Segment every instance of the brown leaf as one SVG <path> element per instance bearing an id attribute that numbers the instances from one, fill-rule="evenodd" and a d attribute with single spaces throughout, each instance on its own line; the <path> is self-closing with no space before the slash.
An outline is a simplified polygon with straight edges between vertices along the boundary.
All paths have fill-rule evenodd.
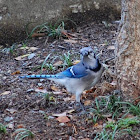
<path id="1" fill-rule="evenodd" d="M 115 120 L 113 120 L 109 118 L 107 118 L 108 122 L 110 123 L 111 122 L 115 123 Z"/>
<path id="2" fill-rule="evenodd" d="M 38 49 L 37 47 L 31 47 L 30 46 L 29 51 L 34 51 Z"/>
<path id="3" fill-rule="evenodd" d="M 36 87 L 35 92 L 47 93 L 47 90 L 45 89 L 41 89 L 37 88 Z"/>
<path id="4" fill-rule="evenodd" d="M 56 119 L 57 120 L 62 123 L 65 123 L 70 121 L 70 119 L 66 116 L 61 116 Z"/>
<path id="5" fill-rule="evenodd" d="M 103 82 L 102 85 L 102 90 L 101 88 L 103 94 L 104 93 L 108 93 L 114 90 L 115 88 L 116 90 L 116 86 L 115 83 L 113 83 Z"/>
<path id="6" fill-rule="evenodd" d="M 2 93 L 0 93 L 0 95 L 6 95 L 12 93 L 10 91 L 6 91 Z"/>
<path id="7" fill-rule="evenodd" d="M 94 93 L 96 89 L 97 88 L 93 88 L 85 91 L 87 92 L 85 93 Z"/>
<path id="8" fill-rule="evenodd" d="M 54 85 L 52 85 L 50 86 L 51 90 L 55 91 L 59 91 L 59 88 Z"/>
<path id="9" fill-rule="evenodd" d="M 22 124 L 20 124 L 16 126 L 18 127 L 16 128 L 22 128 L 26 127 Z"/>
<path id="10" fill-rule="evenodd" d="M 33 33 L 31 37 L 33 38 L 36 37 L 41 37 L 45 36 L 45 33 Z"/>
<path id="11" fill-rule="evenodd" d="M 53 64 L 54 66 L 58 66 L 62 65 L 63 62 L 62 61 L 58 61 Z"/>
<path id="12" fill-rule="evenodd" d="M 97 123 L 93 126 L 98 129 L 100 130 L 98 131 L 102 130 L 103 126 L 104 125 L 100 125 Z"/>
<path id="13" fill-rule="evenodd" d="M 78 42 L 75 40 L 68 39 L 70 40 L 66 39 L 64 41 L 68 43 L 74 44 Z"/>
<path id="14" fill-rule="evenodd" d="M 76 110 L 72 109 L 66 112 L 69 113 L 69 114 L 74 112 Z"/>
<path id="15" fill-rule="evenodd" d="M 82 138 L 84 139 L 80 139 L 83 140 L 92 140 L 88 138 Z"/>
<path id="16" fill-rule="evenodd" d="M 11 123 L 7 124 L 7 126 L 8 128 L 13 130 L 14 128 L 14 123 Z"/>
<path id="17" fill-rule="evenodd" d="M 31 54 L 24 54 L 26 55 L 19 56 L 14 59 L 16 60 L 20 61 L 18 60 L 23 60 L 23 58 L 24 58 L 30 55 Z"/>
<path id="18" fill-rule="evenodd" d="M 87 106 L 91 104 L 91 100 L 86 100 L 84 103 L 85 106 Z"/>
<path id="19" fill-rule="evenodd" d="M 52 114 L 52 116 L 59 117 L 66 116 L 66 112 L 62 112 L 64 113 L 54 114 Z"/>
<path id="20" fill-rule="evenodd" d="M 58 95 L 63 94 L 61 91 L 53 91 L 53 94 Z"/>
<path id="21" fill-rule="evenodd" d="M 18 71 L 13 72 L 11 75 L 14 75 L 22 73 L 18 70 Z"/>
<path id="22" fill-rule="evenodd" d="M 117 81 L 112 81 L 110 84 L 114 86 L 118 85 L 117 84 Z"/>
<path id="23" fill-rule="evenodd" d="M 113 44 L 111 47 L 110 45 L 107 49 L 111 50 L 115 50 L 115 46 Z"/>
<path id="24" fill-rule="evenodd" d="M 98 127 L 98 125 L 100 124 L 96 123 L 95 122 L 94 127 Z"/>
<path id="25" fill-rule="evenodd" d="M 124 117 L 127 118 L 134 118 L 135 116 L 131 114 L 128 114 Z"/>
<path id="26" fill-rule="evenodd" d="M 69 101 L 74 101 L 75 100 L 75 96 L 71 96 L 71 97 L 72 98 L 68 97 L 62 99 L 66 102 Z"/>
<path id="27" fill-rule="evenodd" d="M 12 108 L 10 109 L 6 109 L 6 111 L 7 111 L 11 114 L 13 114 L 17 112 L 18 111 Z"/>
<path id="28" fill-rule="evenodd" d="M 46 123 L 47 127 L 50 127 L 52 125 L 50 124 L 52 123 L 48 122 Z"/>

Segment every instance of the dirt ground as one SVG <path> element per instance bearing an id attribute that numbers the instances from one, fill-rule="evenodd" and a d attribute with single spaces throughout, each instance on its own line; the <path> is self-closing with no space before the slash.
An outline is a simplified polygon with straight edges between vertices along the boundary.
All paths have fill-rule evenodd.
<path id="1" fill-rule="evenodd" d="M 7 125 L 7 134 L 2 138 L 5 140 L 13 140 L 16 135 L 15 130 L 20 128 L 24 128 L 32 131 L 35 135 L 34 140 L 56 140 L 60 139 L 65 140 L 90 140 L 95 138 L 96 133 L 101 131 L 106 119 L 98 121 L 98 126 L 94 124 L 91 120 L 93 114 L 89 110 L 94 107 L 95 97 L 107 95 L 111 94 L 115 87 L 110 90 L 103 90 L 102 85 L 104 83 L 112 83 L 115 79 L 114 75 L 108 74 L 103 74 L 101 81 L 96 87 L 89 92 L 84 92 L 81 98 L 82 101 L 85 105 L 87 113 L 85 114 L 81 114 L 75 110 L 75 102 L 74 97 L 70 94 L 62 87 L 54 83 L 47 80 L 40 80 L 36 79 L 32 80 L 22 80 L 18 78 L 20 75 L 31 74 L 40 74 L 41 67 L 46 57 L 50 54 L 50 56 L 47 60 L 47 62 L 53 64 L 55 68 L 52 70 L 44 68 L 42 74 L 50 74 L 59 72 L 68 67 L 66 65 L 63 69 L 61 57 L 69 51 L 73 62 L 80 59 L 79 54 L 80 49 L 87 46 L 91 46 L 96 52 L 96 55 L 100 53 L 99 58 L 101 62 L 103 62 L 108 59 L 114 57 L 114 46 L 116 38 L 118 25 L 117 23 L 112 23 L 107 27 L 102 23 L 95 23 L 93 22 L 86 25 L 76 28 L 78 29 L 70 34 L 74 35 L 69 39 L 63 39 L 47 40 L 46 37 L 40 37 L 31 39 L 27 41 L 26 45 L 22 43 L 16 44 L 16 48 L 12 49 L 10 53 L 6 53 L 6 51 L 0 52 L 0 123 Z M 113 73 L 114 69 L 114 61 L 110 61 L 108 64 L 112 73 Z M 49 99 L 45 100 L 44 94 L 49 92 Z M 64 118 L 61 117 L 62 113 L 65 113 Z M 2 50 L 5 48 L 1 47 L 0 49 Z M 32 53 L 34 55 L 27 55 Z M 57 119 L 61 118 L 62 120 Z"/>

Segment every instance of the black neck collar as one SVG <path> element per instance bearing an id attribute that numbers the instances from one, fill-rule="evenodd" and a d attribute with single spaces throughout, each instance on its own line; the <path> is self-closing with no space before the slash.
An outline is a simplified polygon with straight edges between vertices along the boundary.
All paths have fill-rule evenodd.
<path id="1" fill-rule="evenodd" d="M 98 59 L 97 60 L 97 66 L 94 68 L 90 67 L 86 67 L 84 64 L 83 62 L 83 64 L 86 68 L 91 70 L 92 71 L 97 72 L 101 69 L 101 65 Z"/>

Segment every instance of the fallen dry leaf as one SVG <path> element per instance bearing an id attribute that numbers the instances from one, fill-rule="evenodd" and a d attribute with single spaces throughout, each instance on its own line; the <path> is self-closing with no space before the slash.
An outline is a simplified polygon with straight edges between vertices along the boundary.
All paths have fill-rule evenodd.
<path id="1" fill-rule="evenodd" d="M 14 59 L 17 60 L 19 61 L 26 57 L 30 55 L 31 54 L 24 54 L 26 55 L 19 56 Z"/>
<path id="2" fill-rule="evenodd" d="M 38 49 L 37 47 L 31 47 L 30 46 L 29 51 L 34 51 Z"/>
<path id="3" fill-rule="evenodd" d="M 94 127 L 96 127 L 100 124 L 96 123 L 95 122 Z"/>
<path id="4" fill-rule="evenodd" d="M 65 42 L 73 44 L 77 43 L 77 41 L 75 40 L 70 40 L 72 39 L 67 40 L 69 39 L 64 39 Z"/>
<path id="5" fill-rule="evenodd" d="M 63 94 L 61 91 L 53 91 L 53 94 L 58 95 Z"/>
<path id="6" fill-rule="evenodd" d="M 91 104 L 91 100 L 86 100 L 84 103 L 85 106 L 87 106 Z"/>
<path id="7" fill-rule="evenodd" d="M 18 49 L 22 50 L 28 50 L 30 48 L 26 46 L 27 47 L 22 47 Z"/>
<path id="8" fill-rule="evenodd" d="M 110 84 L 114 86 L 118 85 L 117 84 L 117 81 L 112 81 Z"/>
<path id="9" fill-rule="evenodd" d="M 103 114 L 102 116 L 106 118 L 111 117 L 113 115 L 111 114 Z"/>
<path id="10" fill-rule="evenodd" d="M 94 88 L 87 90 L 86 89 L 86 93 L 94 93 L 96 89 L 95 86 Z"/>
<path id="11" fill-rule="evenodd" d="M 14 129 L 14 123 L 10 123 L 5 126 L 11 129 Z"/>
<path id="12" fill-rule="evenodd" d="M 16 126 L 18 127 L 16 128 L 22 128 L 26 127 L 22 124 L 20 124 Z"/>
<path id="13" fill-rule="evenodd" d="M 75 95 L 72 95 L 74 96 L 63 98 L 63 99 L 65 102 L 70 101 L 75 101 Z"/>
<path id="14" fill-rule="evenodd" d="M 107 44 L 104 43 L 102 44 L 99 45 L 101 46 L 105 46 Z"/>
<path id="15" fill-rule="evenodd" d="M 6 95 L 12 93 L 10 91 L 6 91 L 2 93 L 0 93 L 0 95 Z"/>
<path id="16" fill-rule="evenodd" d="M 64 113 L 52 114 L 52 116 L 59 117 L 66 116 L 66 112 L 62 112 Z"/>
<path id="17" fill-rule="evenodd" d="M 63 64 L 63 62 L 62 61 L 58 61 L 53 64 L 55 66 L 59 66 Z"/>
<path id="18" fill-rule="evenodd" d="M 103 126 L 104 125 L 100 125 L 97 123 L 92 127 L 99 129 L 99 131 L 102 130 Z"/>
<path id="19" fill-rule="evenodd" d="M 111 50 L 115 50 L 115 46 L 113 44 L 111 47 L 110 45 L 107 49 Z"/>
<path id="20" fill-rule="evenodd" d="M 76 110 L 72 109 L 70 110 L 68 110 L 67 113 L 69 113 L 69 114 L 74 112 Z"/>
<path id="21" fill-rule="evenodd" d="M 18 70 L 18 71 L 13 72 L 11 75 L 14 75 L 22 73 Z"/>
<path id="22" fill-rule="evenodd" d="M 107 118 L 108 122 L 110 123 L 111 122 L 115 123 L 115 120 L 113 120 L 109 118 Z"/>
<path id="23" fill-rule="evenodd" d="M 31 37 L 33 38 L 36 37 L 41 37 L 45 36 L 45 33 L 33 33 Z"/>
<path id="24" fill-rule="evenodd" d="M 52 85 L 50 86 L 51 90 L 55 91 L 59 91 L 59 88 L 54 85 Z"/>
<path id="25" fill-rule="evenodd" d="M 116 89 L 116 87 L 115 83 L 113 83 L 103 82 L 102 85 L 102 87 L 101 91 L 102 89 L 102 94 L 111 92 L 112 91 Z"/>
<path id="26" fill-rule="evenodd" d="M 36 88 L 35 91 L 36 92 L 47 93 L 47 90 L 45 89 L 40 89 Z"/>
<path id="27" fill-rule="evenodd" d="M 70 119 L 66 116 L 61 116 L 56 119 L 56 120 L 62 123 L 65 123 L 70 121 Z"/>
<path id="28" fill-rule="evenodd" d="M 83 140 L 92 140 L 88 138 L 82 138 L 84 139 L 80 139 Z"/>
<path id="29" fill-rule="evenodd" d="M 134 118 L 135 116 L 131 114 L 128 114 L 124 117 L 127 118 Z"/>
<path id="30" fill-rule="evenodd" d="M 7 111 L 11 114 L 13 114 L 17 112 L 18 111 L 12 108 L 10 109 L 6 109 L 6 111 Z"/>

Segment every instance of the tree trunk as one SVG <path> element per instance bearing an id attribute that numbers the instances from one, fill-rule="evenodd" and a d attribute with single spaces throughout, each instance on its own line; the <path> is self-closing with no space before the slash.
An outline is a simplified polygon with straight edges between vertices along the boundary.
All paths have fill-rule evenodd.
<path id="1" fill-rule="evenodd" d="M 134 100 L 139 98 L 140 96 L 140 0 L 122 0 L 122 10 L 121 17 L 120 30 L 116 43 L 116 70 L 118 83 L 118 87 L 122 92 L 125 98 L 129 100 L 134 99 Z"/>

